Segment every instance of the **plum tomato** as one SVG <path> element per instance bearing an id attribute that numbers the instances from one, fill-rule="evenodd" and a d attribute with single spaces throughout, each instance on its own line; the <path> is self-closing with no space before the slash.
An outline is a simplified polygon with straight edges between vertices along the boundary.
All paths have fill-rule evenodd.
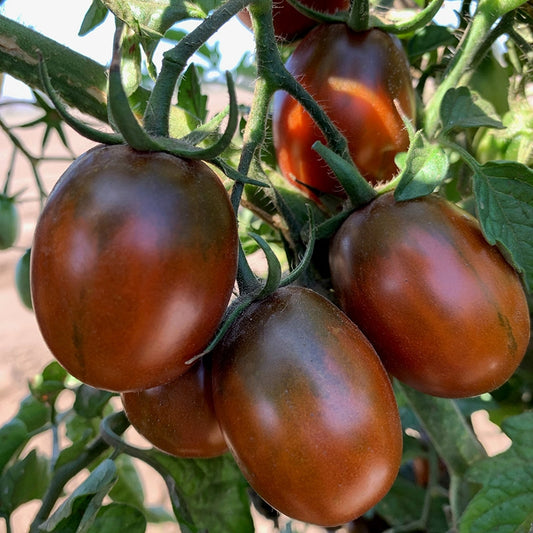
<path id="1" fill-rule="evenodd" d="M 125 412 L 132 426 L 153 445 L 164 452 L 178 457 L 201 458 L 215 457 L 227 452 L 227 446 L 214 413 L 211 391 L 211 375 L 208 355 L 204 357 L 192 365 L 191 369 L 171 382 L 145 390 L 122 393 L 121 397 Z"/>
<path id="2" fill-rule="evenodd" d="M 524 356 L 530 334 L 530 322 L 526 296 L 519 276 L 497 248 L 486 242 L 477 219 L 437 194 L 397 203 L 392 193 L 386 193 L 353 214 L 344 222 L 332 241 L 330 249 L 331 278 L 340 306 L 361 329 L 373 345 L 388 371 L 403 382 L 424 393 L 447 398 L 469 397 L 490 391 L 502 385 L 515 371 Z"/>
<path id="3" fill-rule="evenodd" d="M 291 518 L 323 526 L 333 526 L 345 523 L 366 512 L 386 494 L 397 476 L 402 454 L 402 430 L 397 406 L 389 378 L 372 346 L 356 326 L 330 301 L 308 288 L 294 286 L 279 289 L 264 299 L 251 304 L 236 321 L 213 353 L 213 400 L 216 414 L 229 448 L 250 485 L 268 504 Z"/>
<path id="4" fill-rule="evenodd" d="M 289 42 L 294 41 L 302 37 L 307 32 L 320 23 L 303 14 L 295 8 L 286 0 L 279 0 L 273 3 L 272 11 L 274 30 L 276 37 L 283 42 Z M 332 14 L 338 11 L 347 11 L 350 7 L 350 0 L 301 0 L 302 4 L 317 11 Z M 238 18 L 244 25 L 250 29 L 252 28 L 251 16 L 246 8 L 238 13 Z"/>
<path id="5" fill-rule="evenodd" d="M 236 275 L 238 240 L 236 220 L 227 192 L 217 175 L 204 162 L 181 159 L 164 153 L 143 153 L 121 145 L 95 147 L 78 158 L 66 171 L 53 189 L 41 214 L 35 230 L 30 269 L 32 299 L 38 324 L 44 339 L 53 355 L 73 376 L 94 387 L 120 392 L 150 388 L 175 379 L 188 368 L 186 361 L 203 350 L 216 330 L 232 293 Z"/>
<path id="6" fill-rule="evenodd" d="M 13 246 L 17 239 L 20 229 L 20 218 L 15 201 L 15 198 L 6 196 L 5 194 L 0 194 L 0 250 L 5 250 Z"/>
<path id="7" fill-rule="evenodd" d="M 409 139 L 404 123 L 395 105 L 395 99 L 405 115 L 413 121 L 415 117 L 415 98 L 408 63 L 399 39 L 379 29 L 357 32 L 352 31 L 344 24 L 323 24 L 310 31 L 298 45 L 287 61 L 286 67 L 321 106 L 346 139 L 352 159 L 364 177 L 372 184 L 390 180 L 398 170 L 394 160 L 397 153 L 408 149 Z M 273 104 L 273 139 L 279 168 L 285 178 L 313 198 L 316 192 L 343 196 L 344 192 L 335 176 L 318 154 L 312 148 L 313 143 L 318 140 L 327 145 L 324 136 L 301 104 L 284 91 L 276 91 Z"/>

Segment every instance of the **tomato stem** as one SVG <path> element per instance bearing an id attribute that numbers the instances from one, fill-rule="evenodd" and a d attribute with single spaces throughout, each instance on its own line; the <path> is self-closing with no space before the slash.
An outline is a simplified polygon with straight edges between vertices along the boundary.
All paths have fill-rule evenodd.
<path id="1" fill-rule="evenodd" d="M 169 121 L 170 107 L 176 84 L 180 75 L 190 58 L 214 33 L 248 4 L 251 0 L 228 0 L 204 20 L 199 26 L 189 33 L 172 49 L 164 53 L 160 72 L 147 104 L 143 122 L 147 131 L 153 135 L 165 137 L 169 136 Z"/>
<path id="2" fill-rule="evenodd" d="M 364 31 L 369 29 L 370 21 L 370 6 L 368 0 L 353 0 L 349 13 L 348 17 L 347 24 L 353 31 Z"/>

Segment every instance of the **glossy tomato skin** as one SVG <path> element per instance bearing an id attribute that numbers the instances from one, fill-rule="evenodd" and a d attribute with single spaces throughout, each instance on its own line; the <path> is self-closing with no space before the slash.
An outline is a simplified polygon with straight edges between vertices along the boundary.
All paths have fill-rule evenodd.
<path id="1" fill-rule="evenodd" d="M 227 446 L 214 413 L 211 390 L 211 375 L 209 364 L 205 357 L 193 364 L 189 370 L 171 382 L 145 390 L 122 393 L 121 397 L 125 412 L 130 422 L 138 432 L 156 447 L 167 453 L 178 457 L 201 458 L 215 457 L 227 452 Z"/>
<path id="2" fill-rule="evenodd" d="M 408 118 L 415 119 L 415 99 L 407 59 L 397 38 L 378 29 L 355 33 L 343 24 L 324 24 L 315 28 L 300 42 L 287 62 L 286 67 L 324 109 L 330 118 L 347 139 L 352 159 L 366 179 L 373 184 L 391 179 L 397 171 L 394 159 L 396 154 L 408 148 L 409 140 L 403 121 L 394 104 L 395 98 Z M 310 196 L 315 197 L 315 191 L 342 196 L 344 194 L 338 181 L 320 157 L 311 147 L 318 140 L 327 145 L 325 138 L 301 104 L 285 92 L 279 91 L 275 94 L 273 106 L 273 139 L 279 167 L 284 177 Z"/>
<path id="3" fill-rule="evenodd" d="M 174 379 L 188 368 L 185 362 L 204 348 L 217 328 L 232 292 L 236 272 L 238 239 L 235 217 L 227 194 L 220 180 L 204 163 L 180 159 L 164 153 L 139 153 L 125 146 L 98 146 L 85 153 L 69 167 L 52 191 L 37 224 L 31 256 L 31 291 L 36 317 L 43 337 L 54 356 L 72 375 L 94 387 L 120 392 L 150 388 Z"/>
<path id="4" fill-rule="evenodd" d="M 274 30 L 275 35 L 280 41 L 289 42 L 294 41 L 302 37 L 307 32 L 314 27 L 318 25 L 317 21 L 310 18 L 305 15 L 292 6 L 287 0 L 280 0 L 273 3 L 272 11 Z M 306 6 L 320 12 L 333 14 L 338 11 L 347 11 L 350 7 L 350 0 L 303 0 L 301 3 Z M 252 24 L 250 15 L 247 8 L 238 13 L 238 17 L 241 22 L 251 30 Z"/>
<path id="5" fill-rule="evenodd" d="M 473 396 L 496 389 L 510 377 L 522 360 L 530 334 L 530 323 L 526 298 L 518 275 L 497 249 L 486 242 L 476 219 L 441 197 L 434 195 L 403 202 L 396 202 L 391 192 L 380 197 L 348 218 L 333 239 L 330 251 L 331 278 L 341 307 L 362 330 L 373 345 L 388 371 L 406 384 L 427 394 L 449 398 Z"/>
<path id="6" fill-rule="evenodd" d="M 216 414 L 231 451 L 252 488 L 273 507 L 292 518 L 324 526 L 333 526 L 347 522 L 365 512 L 385 495 L 397 475 L 402 453 L 402 431 L 397 407 L 389 379 L 373 348 L 353 323 L 328 300 L 307 288 L 288 287 L 278 290 L 264 300 L 251 305 L 236 322 L 213 354 L 213 397 Z"/>

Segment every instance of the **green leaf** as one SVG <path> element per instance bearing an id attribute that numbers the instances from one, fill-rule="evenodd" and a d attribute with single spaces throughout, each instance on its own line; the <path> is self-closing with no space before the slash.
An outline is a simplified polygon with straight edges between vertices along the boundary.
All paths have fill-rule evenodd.
<path id="1" fill-rule="evenodd" d="M 253 533 L 254 527 L 250 512 L 250 505 L 247 493 L 247 484 L 232 457 L 228 454 L 212 459 L 179 459 L 155 450 L 150 450 L 149 455 L 167 470 L 175 481 L 177 494 L 180 504 L 184 505 L 197 530 L 207 530 L 211 533 L 226 533 L 230 531 L 237 531 L 241 533 Z M 182 511 L 172 501 L 177 518 L 181 522 Z"/>
<path id="2" fill-rule="evenodd" d="M 528 533 L 533 523 L 533 413 L 529 412 L 506 419 L 502 424 L 502 430 L 512 439 L 512 446 L 506 452 L 475 464 L 465 473 L 468 479 L 483 486 L 474 497 L 461 517 L 459 531 L 461 533 Z"/>
<path id="3" fill-rule="evenodd" d="M 99 25 L 104 22 L 105 18 L 107 17 L 108 11 L 107 7 L 103 4 L 101 0 L 93 0 L 91 5 L 87 11 L 82 22 L 78 35 L 83 36 L 87 34 Z"/>
<path id="4" fill-rule="evenodd" d="M 141 66 L 141 54 L 139 37 L 130 27 L 125 27 L 122 34 L 121 47 L 121 65 L 120 67 L 122 83 L 125 92 L 128 97 L 132 95 L 140 85 L 142 79 Z"/>
<path id="5" fill-rule="evenodd" d="M 117 503 L 113 503 L 100 508 L 92 525 L 87 529 L 87 533 L 116 533 L 122 531 L 130 533 L 143 533 L 146 529 L 146 519 L 140 510 L 127 504 Z"/>
<path id="6" fill-rule="evenodd" d="M 413 59 L 421 56 L 426 53 L 433 51 L 442 46 L 452 46 L 457 43 L 457 39 L 454 35 L 451 29 L 443 26 L 432 24 L 425 27 L 416 33 L 407 43 L 407 51 L 409 58 Z"/>
<path id="7" fill-rule="evenodd" d="M 443 181 L 447 174 L 449 166 L 447 155 L 441 147 L 437 145 L 429 143 L 420 131 L 416 133 L 408 151 L 400 176 L 400 180 L 394 194 L 397 201 L 407 200 L 426 195 L 434 191 L 437 186 Z"/>
<path id="8" fill-rule="evenodd" d="M 22 400 L 15 418 L 23 421 L 26 427 L 28 432 L 32 432 L 44 426 L 50 421 L 51 409 L 49 405 L 42 402 L 31 394 Z"/>
<path id="9" fill-rule="evenodd" d="M 475 171 L 473 178 L 473 184 L 479 219 L 484 233 L 489 243 L 500 245 L 509 260 L 523 275 L 526 286 L 530 292 L 533 288 L 533 169 L 519 163 L 511 161 L 492 161 L 478 167 Z"/>
<path id="10" fill-rule="evenodd" d="M 117 481 L 108 495 L 117 503 L 127 503 L 139 509 L 144 509 L 144 495 L 143 486 L 140 478 L 132 460 L 130 456 L 122 454 L 115 461 L 118 477 Z"/>
<path id="11" fill-rule="evenodd" d="M 76 398 L 74 402 L 74 409 L 77 414 L 83 417 L 87 418 L 102 417 L 104 408 L 106 407 L 109 401 L 115 394 L 111 392 L 98 389 L 82 383 L 76 393 Z"/>
<path id="12" fill-rule="evenodd" d="M 454 129 L 485 127 L 503 128 L 503 125 L 497 116 L 491 103 L 483 99 L 477 94 L 472 92 L 466 87 L 460 87 L 448 90 L 444 96 L 440 109 L 440 116 L 442 123 L 443 133 L 447 133 Z"/>
<path id="13" fill-rule="evenodd" d="M 44 495 L 48 487 L 50 481 L 49 462 L 47 458 L 37 454 L 37 450 L 31 450 L 22 460 L 18 460 L 5 471 L 0 478 L 0 507 L 9 514 L 14 511 L 17 507 L 34 499 L 41 499 Z"/>
<path id="14" fill-rule="evenodd" d="M 208 111 L 207 106 L 207 96 L 202 93 L 201 86 L 195 65 L 191 64 L 186 70 L 181 79 L 178 90 L 178 96 L 177 103 L 179 107 L 189 112 L 196 117 L 201 123 L 205 120 Z"/>
<path id="15" fill-rule="evenodd" d="M 0 429 L 0 471 L 1 473 L 6 465 L 20 447 L 26 442 L 28 430 L 24 422 L 19 419 L 15 418 L 3 425 Z"/>
<path id="16" fill-rule="evenodd" d="M 66 533 L 71 531 L 79 533 L 88 531 L 95 519 L 104 498 L 117 479 L 116 467 L 112 460 L 106 459 L 96 467 L 86 480 L 75 489 L 72 493 L 59 507 L 40 527 L 43 532 Z"/>

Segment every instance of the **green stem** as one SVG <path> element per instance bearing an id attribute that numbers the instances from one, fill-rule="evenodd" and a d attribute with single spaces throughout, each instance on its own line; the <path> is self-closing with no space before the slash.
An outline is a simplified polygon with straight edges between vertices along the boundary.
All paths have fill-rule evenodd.
<path id="1" fill-rule="evenodd" d="M 168 136 L 170 106 L 178 78 L 192 55 L 224 24 L 234 16 L 250 2 L 250 0 L 228 0 L 208 17 L 196 28 L 185 36 L 174 48 L 164 53 L 161 69 L 147 105 L 144 120 L 144 125 L 148 133 L 164 137 Z"/>
<path id="2" fill-rule="evenodd" d="M 41 506 L 30 527 L 30 533 L 39 533 L 39 527 L 48 517 L 62 493 L 66 483 L 110 448 L 108 444 L 101 435 L 95 440 L 79 455 L 74 459 L 58 468 L 55 472 L 46 493 L 43 498 Z M 119 418 L 115 417 L 111 422 L 114 432 L 121 435 L 128 427 L 130 422 L 125 418 Z"/>
<path id="3" fill-rule="evenodd" d="M 107 77 L 105 68 L 94 61 L 30 29 L 7 18 L 0 16 L 0 72 L 4 72 L 39 90 L 44 90 L 38 70 L 39 56 L 42 55 L 48 67 L 56 91 L 64 101 L 81 111 L 107 123 L 106 99 Z"/>
<path id="4" fill-rule="evenodd" d="M 486 456 L 486 453 L 454 401 L 447 399 L 435 397 L 421 393 L 407 386 L 398 383 L 396 384 L 403 394 L 412 409 L 418 418 L 436 450 L 447 466 L 451 474 L 461 477 L 470 465 Z"/>
<path id="5" fill-rule="evenodd" d="M 368 0 L 353 0 L 347 21 L 347 25 L 354 31 L 366 31 L 369 27 L 370 17 L 369 10 L 370 8 Z"/>
<path id="6" fill-rule="evenodd" d="M 430 138 L 434 137 L 438 127 L 440 114 L 440 106 L 445 94 L 449 89 L 460 86 L 471 72 L 472 63 L 476 57 L 485 40 L 486 36 L 494 23 L 498 19 L 498 14 L 485 8 L 480 4 L 478 10 L 474 16 L 467 30 L 462 42 L 458 48 L 448 68 L 447 72 L 433 96 L 427 104 L 425 122 L 425 129 L 426 135 Z"/>

